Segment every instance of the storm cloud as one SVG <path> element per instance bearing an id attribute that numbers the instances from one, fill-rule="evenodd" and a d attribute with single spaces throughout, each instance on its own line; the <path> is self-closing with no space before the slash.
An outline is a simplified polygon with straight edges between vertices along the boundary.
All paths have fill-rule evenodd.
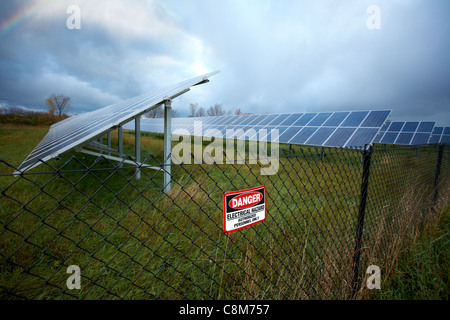
<path id="1" fill-rule="evenodd" d="M 183 115 L 187 115 L 189 102 L 206 108 L 219 102 L 228 110 L 240 108 L 243 112 L 262 113 L 382 109 L 393 109 L 391 120 L 436 120 L 438 125 L 450 126 L 450 4 L 447 0 L 309 1 L 211 1 L 204 0 L 166 1 L 80 1 L 2 1 L 0 5 L 0 103 L 45 110 L 45 100 L 52 92 L 71 96 L 74 113 L 85 112 L 211 71 L 222 70 L 208 84 L 194 88 L 188 93 L 174 100 L 173 106 Z M 81 29 L 67 29 L 67 9 L 71 4 L 80 7 Z M 369 29 L 367 23 L 373 14 L 367 9 L 374 4 L 380 11 L 380 29 Z"/>

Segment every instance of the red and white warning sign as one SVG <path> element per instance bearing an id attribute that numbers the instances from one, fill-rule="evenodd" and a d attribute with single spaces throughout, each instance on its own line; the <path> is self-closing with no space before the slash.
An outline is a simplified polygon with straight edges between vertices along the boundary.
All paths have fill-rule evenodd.
<path id="1" fill-rule="evenodd" d="M 266 193 L 265 186 L 262 186 L 244 190 L 229 192 L 225 193 L 223 198 L 224 204 L 223 203 L 224 213 L 224 230 L 226 233 L 233 232 L 263 221 L 266 219 Z"/>

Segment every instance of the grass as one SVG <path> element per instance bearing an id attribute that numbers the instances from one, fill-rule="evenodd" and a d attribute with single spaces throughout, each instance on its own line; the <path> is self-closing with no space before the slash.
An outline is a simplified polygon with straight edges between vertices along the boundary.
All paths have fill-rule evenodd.
<path id="1" fill-rule="evenodd" d="M 383 284 L 383 289 L 376 297 L 380 299 L 413 300 L 449 300 L 449 283 L 450 239 L 449 235 L 450 229 L 450 210 L 447 208 L 445 212 L 440 216 L 436 224 L 434 224 L 408 248 L 402 253 L 397 266 L 392 273 Z"/>
<path id="2" fill-rule="evenodd" d="M 319 159 L 320 150 L 313 148 L 296 148 L 295 156 L 281 157 L 278 175 L 261 176 L 259 164 L 184 165 L 172 167 L 173 183 L 170 194 L 162 194 L 163 183 L 162 174 L 144 168 L 140 180 L 134 179 L 135 169 L 128 164 L 119 169 L 114 163 L 83 154 L 67 154 L 60 161 L 50 160 L 47 164 L 62 170 L 56 175 L 53 168 L 43 164 L 21 178 L 11 176 L 12 169 L 6 162 L 17 167 L 46 133 L 46 128 L 4 126 L 0 128 L 1 157 L 5 162 L 0 163 L 0 218 L 1 222 L 0 243 L 2 266 L 0 274 L 0 293 L 7 297 L 13 293 L 29 299 L 117 299 L 186 299 L 341 299 L 351 298 L 352 263 L 356 218 L 358 211 L 361 174 L 360 150 L 327 149 L 323 161 Z M 413 240 L 421 223 L 414 223 L 413 236 L 401 242 L 392 237 L 409 221 L 425 221 L 428 215 L 430 188 L 433 182 L 436 154 L 435 148 L 422 148 L 416 157 L 409 147 L 375 152 L 372 161 L 372 169 L 365 229 L 363 264 L 374 260 L 384 268 L 388 267 L 383 261 L 390 261 Z M 224 192 L 252 187 L 265 184 L 268 197 L 267 221 L 227 235 L 222 230 L 222 198 Z M 152 154 L 146 162 L 156 164 L 163 160 L 161 136 L 145 135 L 141 137 L 142 154 Z M 81 266 L 82 289 L 69 291 L 65 286 L 67 265 Z M 124 131 L 124 153 L 134 154 L 134 134 Z M 416 185 L 419 180 L 423 188 L 408 193 L 407 185 Z M 112 146 L 117 147 L 117 134 L 112 132 Z M 398 222 L 389 228 L 385 226 L 393 219 Z M 363 290 L 358 297 L 365 298 L 369 295 Z M 407 204 L 411 204 L 414 210 L 403 210 Z M 442 211 L 448 206 L 447 202 L 441 205 Z M 418 219 L 403 219 L 412 216 Z"/>

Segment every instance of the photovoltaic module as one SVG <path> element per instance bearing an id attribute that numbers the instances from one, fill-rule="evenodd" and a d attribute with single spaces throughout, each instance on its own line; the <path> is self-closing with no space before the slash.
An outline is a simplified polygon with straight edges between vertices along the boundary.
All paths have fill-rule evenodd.
<path id="1" fill-rule="evenodd" d="M 43 139 L 22 163 L 14 174 L 19 174 L 28 170 L 38 165 L 43 161 L 51 159 L 82 146 L 112 130 L 148 112 L 166 100 L 172 99 L 188 91 L 193 86 L 207 82 L 209 77 L 215 75 L 218 71 L 196 77 L 162 89 L 154 91 L 126 100 L 110 105 L 94 111 L 70 117 L 51 126 L 49 131 Z"/>
<path id="2" fill-rule="evenodd" d="M 277 140 L 272 139 L 281 143 L 336 147 L 362 147 L 373 142 L 382 127 L 390 114 L 391 110 L 371 111 L 325 112 L 316 112 L 285 114 L 242 115 L 234 116 L 202 117 L 176 118 L 172 119 L 172 133 L 176 133 L 183 129 L 191 135 L 212 136 L 208 132 L 214 130 L 221 133 L 221 137 L 226 137 L 227 129 L 236 132 L 243 132 L 236 139 L 254 140 L 261 139 L 260 130 L 263 129 L 267 131 L 266 141 L 272 141 L 270 134 L 272 129 L 277 129 L 279 136 Z M 154 119 L 141 119 L 141 131 L 164 133 L 164 120 L 160 118 Z M 134 125 L 131 123 L 124 126 L 124 129 L 134 130 Z M 201 126 L 201 132 L 196 132 L 194 125 Z"/>

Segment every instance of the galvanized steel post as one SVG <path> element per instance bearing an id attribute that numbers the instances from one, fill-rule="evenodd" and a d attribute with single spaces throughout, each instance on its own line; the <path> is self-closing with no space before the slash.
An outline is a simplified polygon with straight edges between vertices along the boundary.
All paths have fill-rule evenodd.
<path id="1" fill-rule="evenodd" d="M 170 192 L 171 186 L 171 119 L 172 113 L 171 104 L 171 100 L 165 100 L 164 103 L 165 104 L 164 111 L 164 169 L 164 191 L 166 194 Z"/>
<path id="2" fill-rule="evenodd" d="M 122 157 L 123 151 L 123 141 L 122 130 L 122 126 L 119 126 L 118 129 L 118 147 L 119 157 Z M 122 168 L 122 163 L 120 163 L 120 168 Z"/>
<path id="3" fill-rule="evenodd" d="M 353 281 L 352 285 L 353 297 L 355 297 L 359 289 L 358 281 L 359 265 L 360 260 L 362 239 L 364 222 L 365 213 L 369 179 L 370 167 L 370 163 L 372 151 L 372 145 L 367 148 L 365 147 L 362 154 L 362 158 L 363 166 L 361 186 L 360 197 L 359 209 L 357 221 L 357 226 L 355 240 L 355 246 L 353 260 Z"/>
<path id="4" fill-rule="evenodd" d="M 108 149 L 111 149 L 111 132 L 110 130 L 107 134 L 107 143 Z M 112 152 L 108 151 L 108 155 L 111 155 L 111 153 Z"/>
<path id="5" fill-rule="evenodd" d="M 139 116 L 135 118 L 135 158 L 136 163 L 140 166 L 141 157 L 140 142 L 140 133 L 141 135 L 140 126 L 140 116 Z M 139 180 L 141 175 L 140 168 L 139 166 L 137 169 L 136 167 L 136 179 Z"/>
<path id="6" fill-rule="evenodd" d="M 439 180 L 441 169 L 443 154 L 444 148 L 444 144 L 440 144 L 439 146 L 437 163 L 436 168 L 435 174 L 434 189 L 433 210 L 437 204 L 438 196 L 438 192 Z"/>

